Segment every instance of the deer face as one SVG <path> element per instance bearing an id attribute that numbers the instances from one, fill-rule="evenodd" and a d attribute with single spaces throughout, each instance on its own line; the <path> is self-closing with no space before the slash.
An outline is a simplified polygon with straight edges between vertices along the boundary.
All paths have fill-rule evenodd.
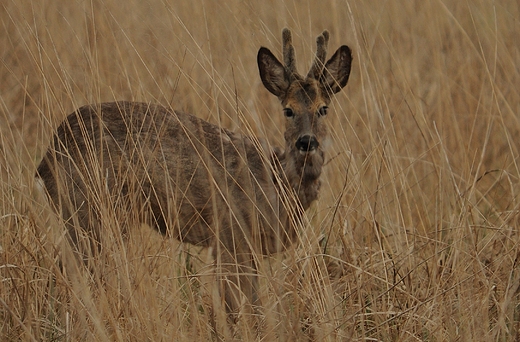
<path id="1" fill-rule="evenodd" d="M 286 129 L 285 134 L 286 146 L 286 150 L 293 150 L 297 153 L 303 155 L 316 153 L 327 134 L 327 130 L 323 118 L 327 113 L 327 106 L 330 100 L 323 95 L 318 82 L 312 78 L 306 81 L 297 81 L 293 82 L 287 91 L 286 99 L 282 102 L 284 114 L 286 118 Z"/>

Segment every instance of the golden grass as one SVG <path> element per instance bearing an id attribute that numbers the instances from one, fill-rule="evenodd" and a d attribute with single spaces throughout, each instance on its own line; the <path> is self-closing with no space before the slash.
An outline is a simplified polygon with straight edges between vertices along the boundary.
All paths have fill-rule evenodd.
<path id="1" fill-rule="evenodd" d="M 300 71 L 308 68 L 313 55 L 315 36 L 325 29 L 331 30 L 331 50 L 345 43 L 353 49 L 355 59 L 349 85 L 336 96 L 330 116 L 331 141 L 322 196 L 308 216 L 310 222 L 296 248 L 269 260 L 259 269 L 265 299 L 262 336 L 267 340 L 500 341 L 520 339 L 518 250 L 520 245 L 518 216 L 520 108 L 520 51 L 518 40 L 520 9 L 517 1 L 327 1 L 196 1 L 172 2 L 95 0 L 89 1 L 4 1 L 0 7 L 0 273 L 0 340 L 110 340 L 218 340 L 225 332 L 215 333 L 210 310 L 211 286 L 204 279 L 208 271 L 207 257 L 199 249 L 167 240 L 145 228 L 133 230 L 129 243 L 122 243 L 115 228 L 107 233 L 112 240 L 108 255 L 99 264 L 102 281 L 88 272 L 61 273 L 58 262 L 61 227 L 50 216 L 48 205 L 35 191 L 34 174 L 55 127 L 72 110 L 82 104 L 120 99 L 168 104 L 229 128 L 253 132 L 281 145 L 283 118 L 278 101 L 262 87 L 256 65 L 256 51 L 265 45 L 280 56 L 280 29 L 292 28 Z M 237 335 L 246 340 L 258 339 L 254 328 L 241 323 Z"/>

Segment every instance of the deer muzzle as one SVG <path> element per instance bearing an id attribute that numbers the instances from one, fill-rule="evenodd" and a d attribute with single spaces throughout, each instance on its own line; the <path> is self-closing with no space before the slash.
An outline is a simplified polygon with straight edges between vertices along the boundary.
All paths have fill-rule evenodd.
<path id="1" fill-rule="evenodd" d="M 315 136 L 311 135 L 305 135 L 298 138 L 298 139 L 295 144 L 296 148 L 302 153 L 308 153 L 313 152 L 319 147 L 319 143 Z"/>

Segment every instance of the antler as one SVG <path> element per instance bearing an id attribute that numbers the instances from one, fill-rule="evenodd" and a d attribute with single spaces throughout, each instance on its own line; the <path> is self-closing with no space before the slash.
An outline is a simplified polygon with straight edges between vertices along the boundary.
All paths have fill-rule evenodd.
<path id="1" fill-rule="evenodd" d="M 318 36 L 316 40 L 317 48 L 315 59 L 307 75 L 307 78 L 319 79 L 319 78 L 322 73 L 325 63 L 329 38 L 329 33 L 326 29 L 322 34 Z M 293 45 L 292 44 L 292 35 L 290 29 L 284 28 L 282 32 L 283 48 L 283 55 L 284 65 L 291 79 L 297 78 L 301 78 L 296 69 L 296 59 Z"/>
<path id="2" fill-rule="evenodd" d="M 290 75 L 291 78 L 297 75 L 296 64 L 296 59 L 293 45 L 292 44 L 292 35 L 290 29 L 284 28 L 282 32 L 283 50 L 283 58 L 285 66 Z"/>
<path id="3" fill-rule="evenodd" d="M 329 33 L 326 29 L 322 34 L 318 36 L 316 40 L 317 46 L 316 56 L 314 61 L 307 75 L 308 78 L 318 79 L 322 73 L 325 62 L 326 57 L 329 38 Z"/>

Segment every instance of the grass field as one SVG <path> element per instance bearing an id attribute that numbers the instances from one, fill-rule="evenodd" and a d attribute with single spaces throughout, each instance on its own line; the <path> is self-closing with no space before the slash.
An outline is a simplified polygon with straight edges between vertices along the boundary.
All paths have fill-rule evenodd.
<path id="1" fill-rule="evenodd" d="M 239 322 L 237 335 L 244 340 L 389 341 L 511 341 L 520 339 L 520 197 L 520 137 L 520 4 L 515 0 L 342 1 L 338 0 L 308 1 L 178 1 L 117 0 L 63 1 L 4 0 L 0 9 L 0 341 L 155 341 L 216 340 L 227 337 L 214 330 L 211 317 L 225 314 L 209 310 L 211 264 L 203 250 L 163 238 L 146 227 L 136 227 L 125 245 L 115 236 L 110 255 L 98 263 L 104 277 L 102 282 L 81 269 L 76 273 L 61 272 L 59 240 L 65 232 L 35 188 L 34 172 L 49 144 L 53 130 L 65 116 L 83 104 L 124 99 L 158 103 L 180 109 L 236 131 L 252 132 L 282 147 L 284 118 L 278 101 L 261 84 L 256 63 L 257 50 L 264 45 L 281 58 L 281 29 L 291 28 L 300 71 L 305 73 L 314 57 L 315 37 L 325 29 L 331 31 L 330 53 L 344 43 L 353 49 L 354 62 L 349 84 L 334 99 L 328 119 L 331 138 L 321 198 L 308 213 L 308 221 L 295 248 L 266 261 L 259 271 L 265 299 L 260 337 L 255 328 Z"/>

